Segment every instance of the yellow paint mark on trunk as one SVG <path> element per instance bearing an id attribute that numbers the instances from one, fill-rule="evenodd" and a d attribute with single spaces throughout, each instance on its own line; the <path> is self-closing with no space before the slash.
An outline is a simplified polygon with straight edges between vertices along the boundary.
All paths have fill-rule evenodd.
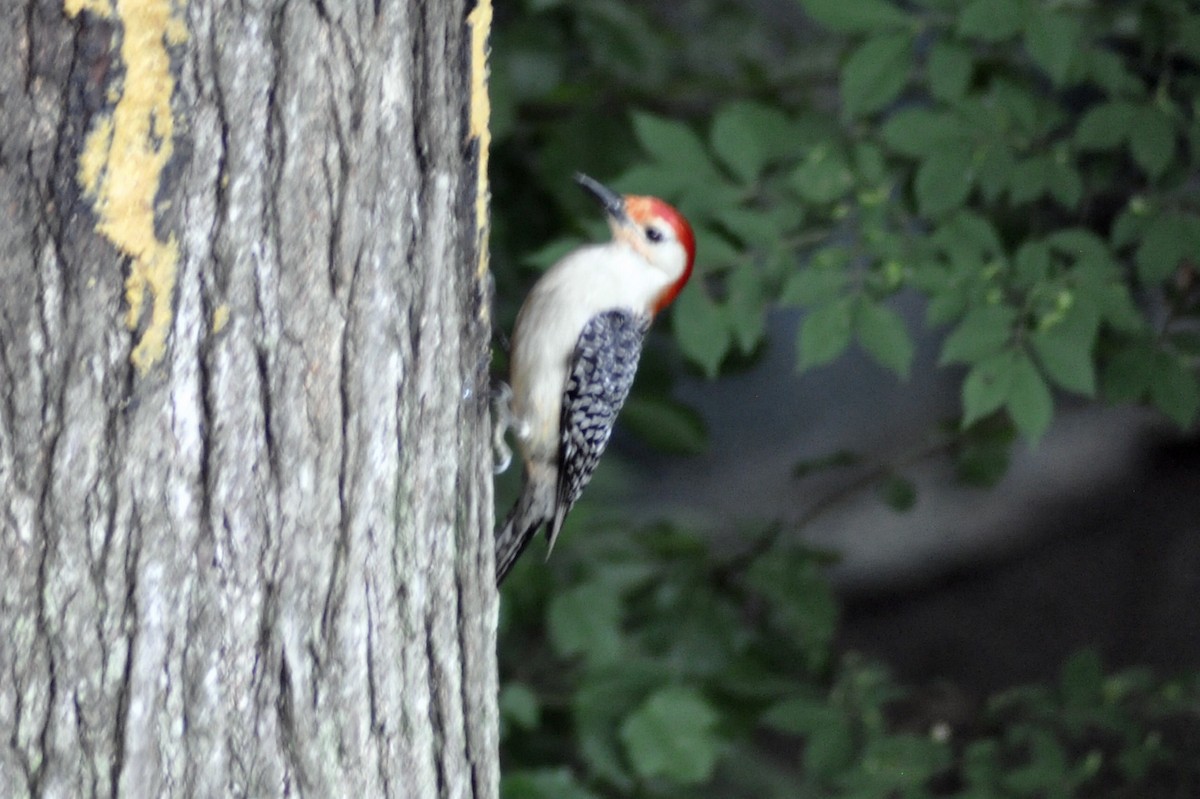
<path id="1" fill-rule="evenodd" d="M 173 152 L 174 121 L 170 105 L 174 85 L 167 46 L 186 41 L 186 27 L 167 0 L 64 0 L 64 10 L 73 17 L 84 11 L 114 19 L 122 25 L 120 56 L 125 71 L 120 84 L 109 89 L 116 98 L 112 114 L 98 117 L 79 156 L 78 180 L 91 201 L 98 219 L 96 229 L 132 260 L 125 283 L 126 325 L 131 331 L 141 325 L 145 303 L 150 302 L 148 322 L 130 358 L 143 375 L 162 358 L 173 317 L 171 304 L 179 252 L 174 234 L 160 240 L 155 229 L 155 200 L 162 172 Z"/>
<path id="2" fill-rule="evenodd" d="M 107 0 L 65 0 L 64 7 L 68 16 L 73 18 L 83 11 L 89 11 L 101 17 L 110 17 L 113 11 L 111 3 Z"/>
<path id="3" fill-rule="evenodd" d="M 488 270 L 489 202 L 488 165 L 490 142 L 490 99 L 488 93 L 488 44 L 493 14 L 491 0 L 479 0 L 467 19 L 471 37 L 471 85 L 469 127 L 469 135 L 478 142 L 478 163 L 476 203 L 477 246 L 479 250 L 477 278 L 484 281 Z M 485 306 L 483 313 L 488 315 L 489 311 Z"/>
<path id="4" fill-rule="evenodd" d="M 230 315 L 230 309 L 228 304 L 221 303 L 218 307 L 214 309 L 211 326 L 211 331 L 214 335 L 221 332 L 228 323 Z"/>

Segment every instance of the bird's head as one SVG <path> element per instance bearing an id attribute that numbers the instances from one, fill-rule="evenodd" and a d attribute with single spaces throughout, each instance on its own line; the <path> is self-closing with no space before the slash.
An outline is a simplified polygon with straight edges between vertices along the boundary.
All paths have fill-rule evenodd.
<path id="1" fill-rule="evenodd" d="M 576 174 L 575 181 L 599 202 L 605 211 L 615 241 L 633 249 L 653 268 L 661 271 L 670 281 L 653 302 L 651 312 L 656 314 L 674 301 L 692 274 L 695 252 L 695 240 L 691 226 L 683 215 L 669 204 L 655 197 L 634 195 L 621 195 L 584 174 Z"/>

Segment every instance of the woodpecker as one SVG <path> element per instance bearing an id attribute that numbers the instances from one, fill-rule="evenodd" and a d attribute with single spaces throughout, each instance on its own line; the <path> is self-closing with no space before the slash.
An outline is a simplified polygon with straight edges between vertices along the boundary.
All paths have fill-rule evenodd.
<path id="1" fill-rule="evenodd" d="M 616 418 L 631 389 L 645 334 L 653 318 L 676 298 L 692 274 L 695 250 L 694 234 L 687 220 L 673 207 L 656 197 L 618 194 L 586 175 L 576 174 L 575 181 L 601 204 L 612 232 L 611 242 L 580 247 L 563 257 L 538 280 L 519 311 L 512 338 L 510 366 L 511 415 L 523 464 L 523 484 L 519 498 L 495 536 L 496 581 L 498 585 L 539 528 L 546 526 L 547 552 L 552 550 L 566 516 L 585 488 L 608 442 Z"/>

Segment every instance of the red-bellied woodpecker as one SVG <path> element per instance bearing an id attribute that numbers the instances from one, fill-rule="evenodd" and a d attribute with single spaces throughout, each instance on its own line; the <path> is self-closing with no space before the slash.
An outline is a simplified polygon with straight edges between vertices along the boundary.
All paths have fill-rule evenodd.
<path id="1" fill-rule="evenodd" d="M 609 440 L 615 420 L 629 392 L 639 360 L 643 338 L 654 316 L 676 298 L 692 273 L 695 246 L 693 231 L 684 217 L 670 205 L 654 197 L 622 196 L 583 174 L 575 180 L 601 203 L 614 236 L 609 243 L 581 247 L 562 258 L 537 281 L 518 314 L 512 340 L 511 362 L 511 413 L 524 468 L 522 492 L 494 540 L 498 584 L 540 527 L 547 525 L 548 552 L 553 546 L 567 514 L 586 486 Z"/>

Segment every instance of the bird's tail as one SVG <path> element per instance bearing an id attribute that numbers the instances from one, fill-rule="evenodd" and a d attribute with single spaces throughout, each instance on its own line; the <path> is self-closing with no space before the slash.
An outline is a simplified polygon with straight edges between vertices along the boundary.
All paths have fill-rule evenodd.
<path id="1" fill-rule="evenodd" d="M 552 520 L 554 513 L 555 484 L 552 480 L 539 479 L 534 475 L 526 474 L 521 494 L 501 527 L 496 531 L 495 544 L 496 582 L 500 585 L 517 559 L 542 525 Z"/>

